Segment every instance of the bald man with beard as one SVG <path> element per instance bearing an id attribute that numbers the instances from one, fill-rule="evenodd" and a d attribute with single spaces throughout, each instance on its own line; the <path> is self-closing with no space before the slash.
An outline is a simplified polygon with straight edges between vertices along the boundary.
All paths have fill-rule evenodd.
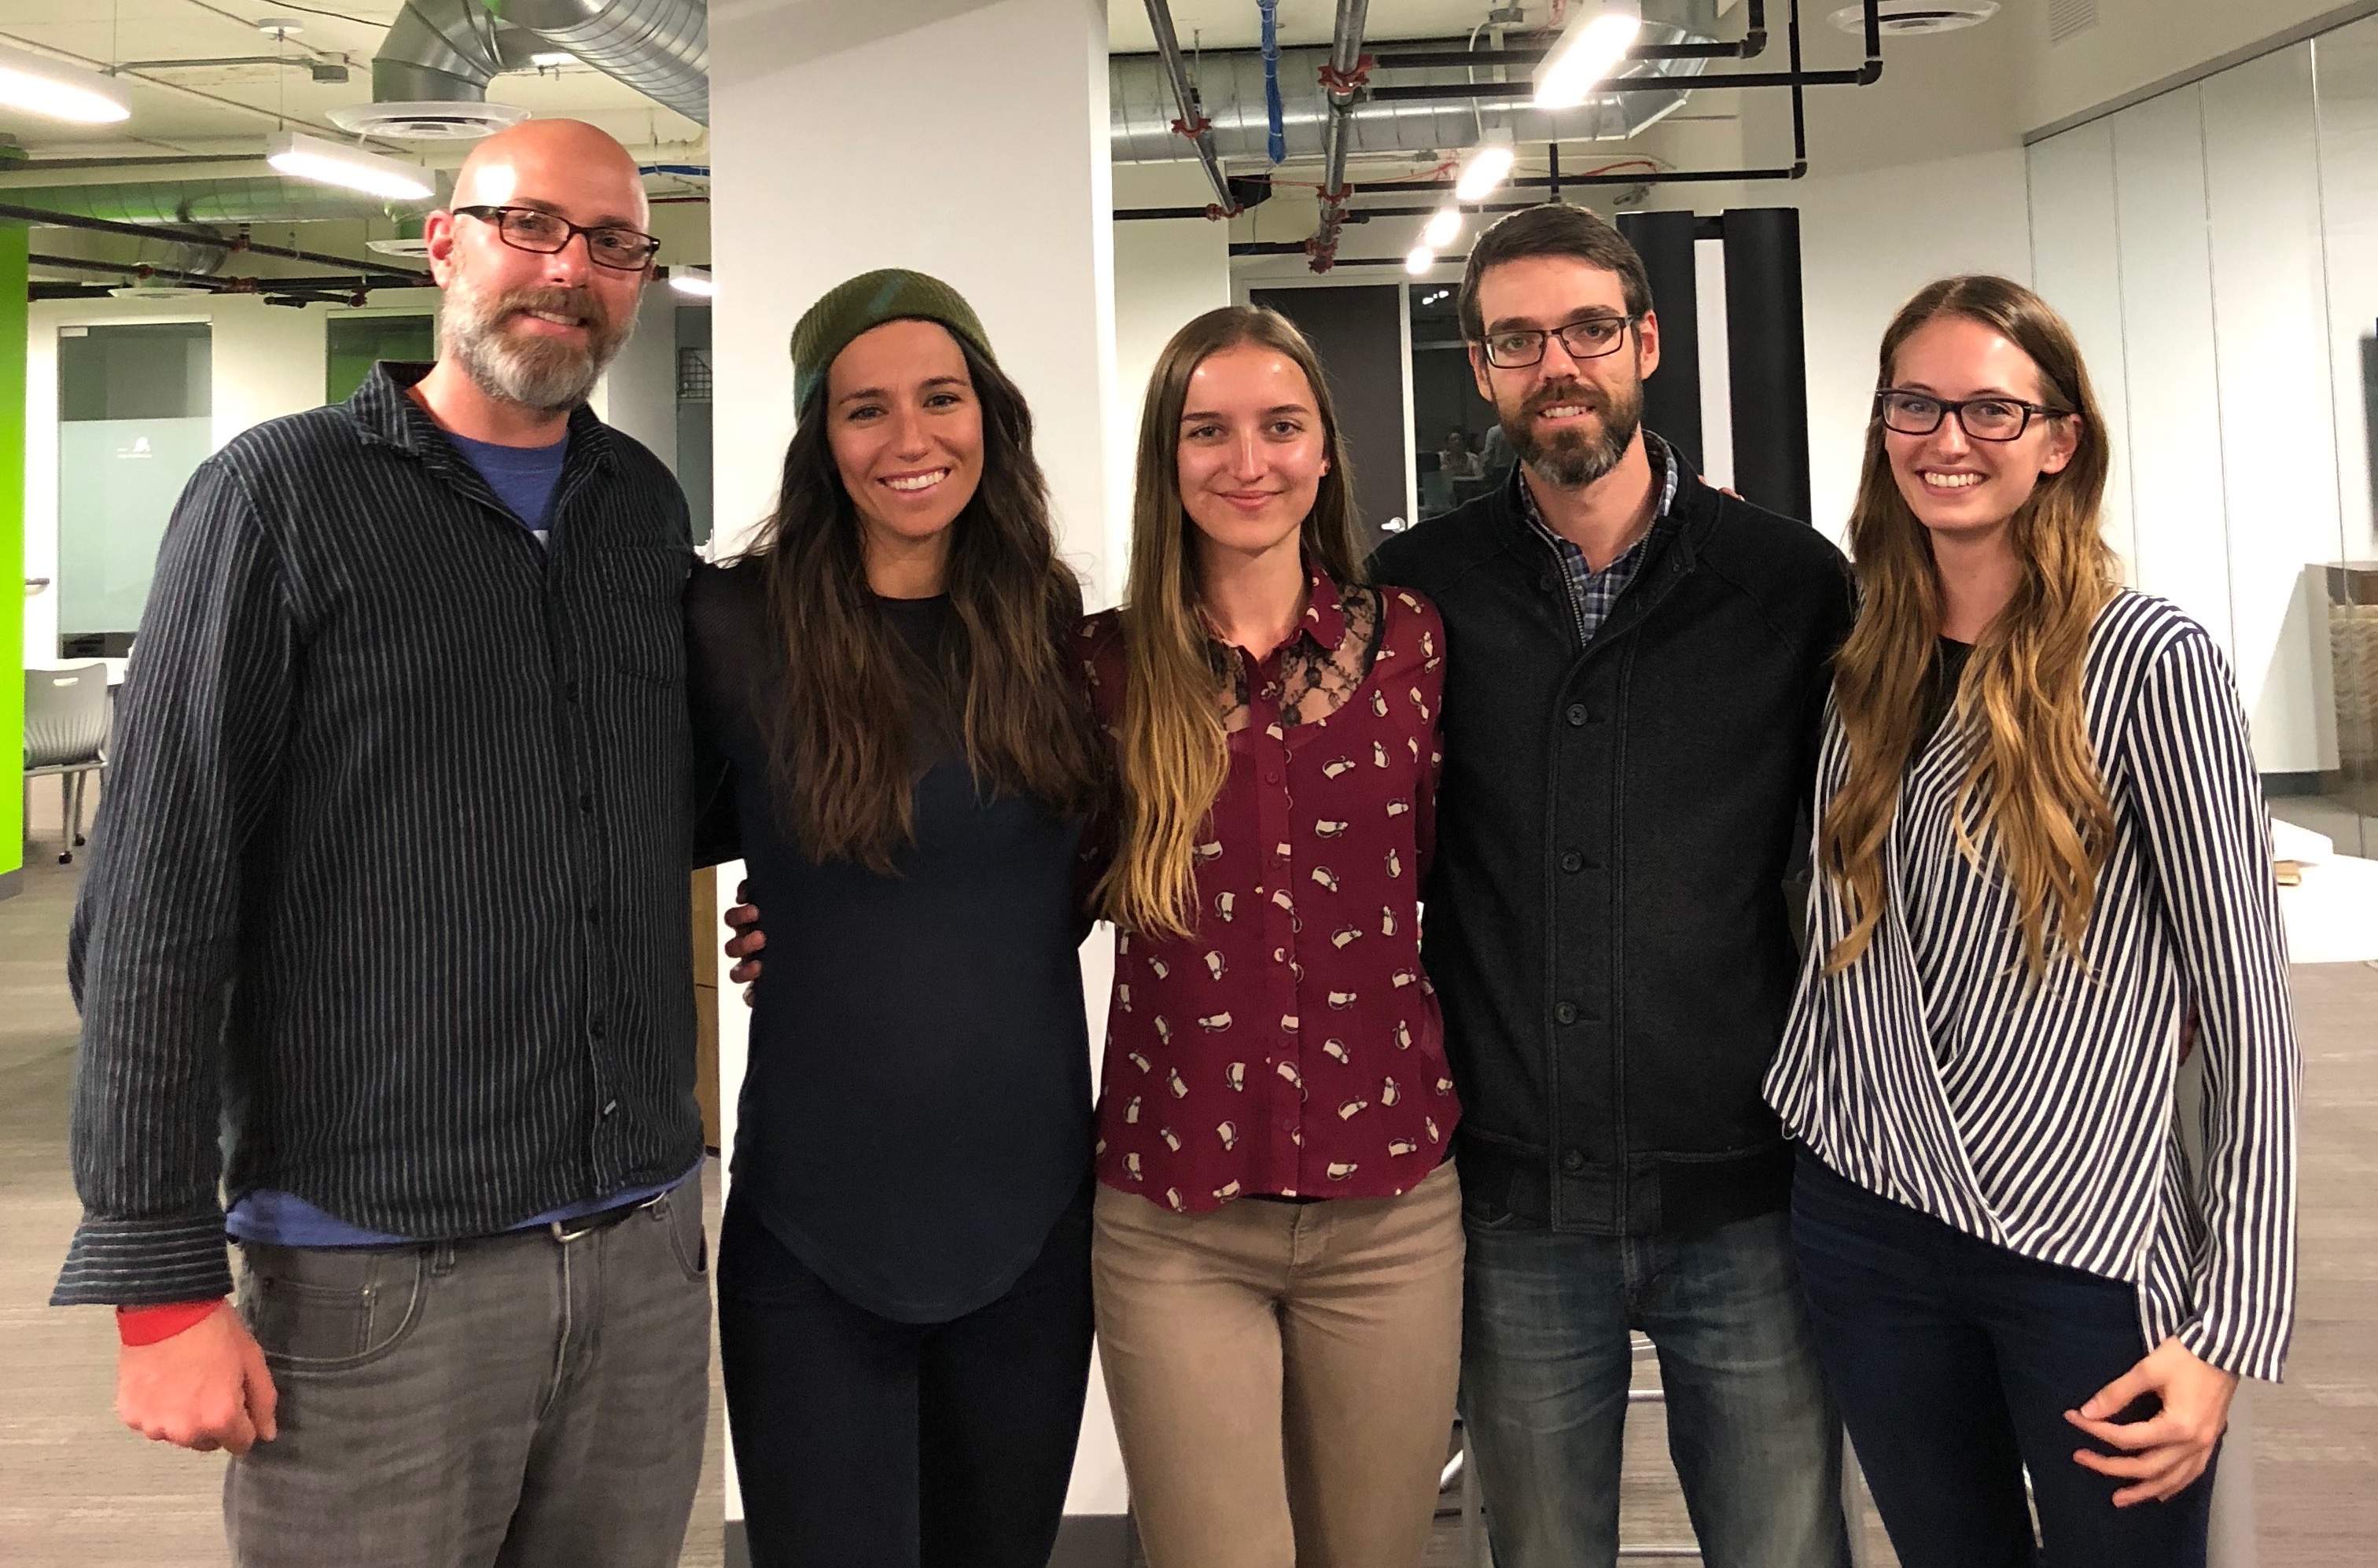
<path id="1" fill-rule="evenodd" d="M 116 747 L 70 938 L 69 974 L 81 1011 L 72 1152 L 84 1212 L 53 1300 L 116 1309 L 121 1418 L 151 1440 L 228 1454 L 226 1533 L 240 1568 L 655 1565 L 677 1561 L 706 1431 L 709 1305 L 685 894 L 691 844 L 680 590 L 691 558 L 686 502 L 663 464 L 585 408 L 587 393 L 631 333 L 655 249 L 634 160 L 606 134 L 572 121 L 530 121 L 478 144 L 425 234 L 445 305 L 434 365 L 378 365 L 350 401 L 258 425 L 199 466 L 167 527 L 119 715 Z"/>

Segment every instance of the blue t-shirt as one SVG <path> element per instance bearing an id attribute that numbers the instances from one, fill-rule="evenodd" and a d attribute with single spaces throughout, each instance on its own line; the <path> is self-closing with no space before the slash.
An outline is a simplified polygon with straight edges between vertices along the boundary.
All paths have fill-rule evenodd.
<path id="1" fill-rule="evenodd" d="M 288 1191 L 258 1188 L 236 1200 L 225 1216 L 227 1232 L 240 1241 L 296 1248 L 386 1247 L 411 1244 L 415 1239 L 370 1230 L 346 1222 Z M 674 1179 L 629 1189 L 605 1196 L 573 1202 L 520 1222 L 511 1231 L 532 1230 L 581 1218 L 670 1191 L 701 1169 L 701 1163 Z"/>
<path id="2" fill-rule="evenodd" d="M 563 470 L 569 438 L 543 447 L 512 447 L 477 440 L 448 432 L 448 439 L 469 461 L 503 502 L 542 544 L 546 540 L 552 504 Z"/>

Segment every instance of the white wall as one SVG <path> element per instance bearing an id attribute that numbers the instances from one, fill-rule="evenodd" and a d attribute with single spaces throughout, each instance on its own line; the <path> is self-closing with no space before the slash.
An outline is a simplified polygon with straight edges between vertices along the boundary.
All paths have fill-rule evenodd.
<path id="1" fill-rule="evenodd" d="M 663 281 L 647 286 L 641 299 L 638 328 L 588 399 L 590 408 L 607 423 L 641 441 L 673 470 L 677 466 L 676 323 L 677 293 Z"/>

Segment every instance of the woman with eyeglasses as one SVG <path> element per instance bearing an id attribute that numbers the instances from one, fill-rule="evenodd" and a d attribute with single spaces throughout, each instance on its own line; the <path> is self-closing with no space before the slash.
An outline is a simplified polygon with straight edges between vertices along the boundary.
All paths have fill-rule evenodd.
<path id="1" fill-rule="evenodd" d="M 842 283 L 804 315 L 792 338 L 798 414 L 775 511 L 742 558 L 697 571 L 688 590 L 689 679 L 698 733 L 727 764 L 727 797 L 752 896 L 770 916 L 769 981 L 757 988 L 717 1273 L 722 1366 L 752 1563 L 837 1568 L 1043 1568 L 1055 1540 L 1079 1429 L 1089 1360 L 1090 1083 L 1078 945 L 1087 934 L 1080 844 L 1104 773 L 1073 643 L 1083 608 L 1078 581 L 1058 557 L 1027 410 L 970 306 L 946 283 L 890 269 Z"/>
<path id="2" fill-rule="evenodd" d="M 1958 277 L 1927 286 L 1891 323 L 1849 539 L 1865 602 L 1841 656 L 1820 765 L 1808 954 L 1767 1094 L 1799 1148 L 1794 1239 L 1822 1357 L 1884 1522 L 1903 1563 L 2167 1565 L 2204 1563 L 2213 1463 L 2239 1378 L 2277 1378 L 2293 1319 L 2296 1058 L 2265 812 L 2234 678 L 2211 636 L 2169 603 L 2122 588 L 2098 518 L 2109 458 L 2105 428 L 2070 329 L 2030 291 L 1997 277 Z M 2201 1054 L 2202 1110 L 2183 1110 L 2182 1066 Z"/>

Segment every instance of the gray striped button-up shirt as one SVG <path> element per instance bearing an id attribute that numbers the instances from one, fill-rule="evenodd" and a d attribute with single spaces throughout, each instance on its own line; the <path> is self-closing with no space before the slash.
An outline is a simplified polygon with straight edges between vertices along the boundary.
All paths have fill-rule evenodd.
<path id="1" fill-rule="evenodd" d="M 84 1017 L 73 1107 L 72 1157 L 85 1212 L 53 1299 L 131 1305 L 202 1299 L 228 1291 L 221 1198 L 278 1188 L 365 1228 L 426 1239 L 487 1234 L 565 1203 L 678 1177 L 701 1157 L 687 900 L 690 753 L 680 594 L 691 557 L 683 495 L 654 455 L 580 409 L 543 548 L 404 391 L 425 368 L 380 365 L 350 401 L 246 431 L 196 472 L 166 532 L 120 712 L 114 755 L 71 936 L 69 973 Z"/>
<path id="2" fill-rule="evenodd" d="M 1851 924 L 1839 885 L 1820 874 L 1810 897 L 1810 943 L 1796 1000 L 1765 1091 L 1791 1133 L 1848 1179 L 2000 1248 L 2136 1286 L 2147 1346 L 2172 1335 L 2216 1368 L 2276 1380 L 2290 1334 L 2294 1296 L 2296 1117 L 2300 1071 L 2265 813 L 2244 718 L 2228 665 L 2207 634 L 2168 602 L 2125 591 L 2100 613 L 2091 635 L 2084 682 L 2087 730 L 2118 825 L 2078 954 L 2060 953 L 2035 984 L 2022 955 L 2014 894 L 1992 865 L 1974 866 L 1960 850 L 1958 799 L 1967 754 L 1960 728 L 1946 724 L 1910 763 L 1886 846 L 1891 898 L 1867 952 L 1840 975 L 1825 976 L 1823 962 Z M 2204 1059 L 2204 1160 L 2196 1170 L 2184 1156 L 2175 1092 L 2182 1021 L 2194 1009 Z M 1848 747 L 1833 716 L 1820 760 L 1819 820 L 1845 776 Z M 1964 832 L 1987 842 L 1970 800 Z"/>

